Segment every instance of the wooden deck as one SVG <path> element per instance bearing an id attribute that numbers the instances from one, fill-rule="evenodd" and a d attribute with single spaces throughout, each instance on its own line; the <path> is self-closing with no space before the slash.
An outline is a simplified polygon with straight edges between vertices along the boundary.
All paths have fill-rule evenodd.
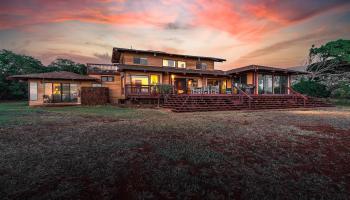
<path id="1" fill-rule="evenodd" d="M 61 102 L 59 103 L 45 103 L 41 105 L 36 105 L 33 107 L 56 107 L 71 106 L 76 106 L 81 105 L 81 103 L 73 102 Z"/>
<path id="2" fill-rule="evenodd" d="M 333 105 L 318 99 L 313 98 L 309 98 L 305 101 L 302 97 L 294 95 L 255 95 L 251 96 L 252 100 L 243 95 L 230 96 L 224 95 L 211 96 L 207 95 L 200 96 L 194 95 L 187 95 L 183 96 L 179 95 L 170 97 L 163 107 L 168 108 L 175 112 L 187 112 L 210 111 L 217 111 L 240 110 L 249 110 L 272 109 L 304 108 L 323 107 L 329 107 Z"/>

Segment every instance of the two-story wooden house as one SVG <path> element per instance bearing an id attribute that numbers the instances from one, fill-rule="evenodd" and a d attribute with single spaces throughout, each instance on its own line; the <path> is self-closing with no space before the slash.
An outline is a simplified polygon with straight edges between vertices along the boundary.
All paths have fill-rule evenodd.
<path id="1" fill-rule="evenodd" d="M 247 99 L 256 102 L 261 102 L 260 97 L 265 96 L 269 104 L 283 103 L 287 107 L 299 105 L 299 101 L 295 99 L 292 105 L 290 99 L 296 96 L 306 99 L 290 89 L 291 81 L 291 76 L 306 73 L 287 69 L 254 65 L 247 66 L 224 71 L 215 69 L 215 63 L 227 61 L 224 59 L 211 57 L 175 54 L 159 51 L 113 48 L 112 64 L 88 64 L 88 75 L 84 76 L 65 72 L 55 72 L 40 74 L 32 74 L 13 76 L 9 78 L 28 81 L 29 91 L 29 105 L 55 104 L 59 103 L 80 104 L 80 92 L 83 87 L 107 87 L 109 91 L 109 99 L 111 103 L 119 103 L 129 100 L 159 99 L 159 87 L 166 86 L 171 89 L 174 104 L 178 107 L 195 107 L 202 110 L 202 104 L 206 105 L 205 109 L 236 109 L 235 99 L 240 98 L 240 106 L 246 106 Z"/>
<path id="2" fill-rule="evenodd" d="M 176 54 L 159 51 L 129 49 L 121 48 L 113 48 L 112 59 L 112 65 L 88 64 L 88 75 L 101 80 L 100 86 L 109 87 L 111 102 L 117 103 L 120 100 L 136 96 L 143 98 L 149 97 L 152 86 L 160 84 L 168 84 L 173 86 L 176 94 L 196 94 L 217 95 L 232 94 L 234 91 L 232 86 L 236 85 L 245 88 L 244 90 L 252 95 L 265 94 L 288 94 L 288 88 L 290 84 L 291 75 L 304 73 L 296 71 L 278 68 L 253 65 L 234 69 L 227 71 L 215 70 L 215 62 L 223 62 L 227 60 L 221 58 Z"/>

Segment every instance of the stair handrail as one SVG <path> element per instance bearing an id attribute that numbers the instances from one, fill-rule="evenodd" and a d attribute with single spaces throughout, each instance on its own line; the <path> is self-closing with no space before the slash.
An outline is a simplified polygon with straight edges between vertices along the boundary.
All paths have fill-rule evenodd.
<path id="1" fill-rule="evenodd" d="M 290 87 L 287 87 L 288 90 L 293 93 L 297 96 L 304 98 L 303 99 L 304 108 L 306 106 L 306 102 L 308 99 L 306 96 L 296 91 Z"/>
<path id="2" fill-rule="evenodd" d="M 185 100 L 182 104 L 181 107 L 183 107 L 187 101 L 189 97 L 189 95 L 187 95 Z"/>
<path id="3" fill-rule="evenodd" d="M 238 86 L 234 86 L 237 90 L 245 96 L 249 98 L 248 99 L 249 109 L 251 109 L 251 100 L 253 100 L 253 99 L 250 95 L 245 92 L 240 88 Z"/>

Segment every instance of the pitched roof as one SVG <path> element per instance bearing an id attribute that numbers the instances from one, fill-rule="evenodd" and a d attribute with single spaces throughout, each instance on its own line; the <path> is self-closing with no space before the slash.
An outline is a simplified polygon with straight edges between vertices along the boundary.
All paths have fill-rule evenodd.
<path id="1" fill-rule="evenodd" d="M 241 73 L 242 72 L 253 71 L 257 70 L 258 71 L 280 72 L 294 74 L 308 74 L 308 72 L 306 72 L 294 70 L 282 68 L 272 67 L 257 65 L 247 65 L 249 66 L 241 67 L 237 68 L 226 71 L 227 74 Z"/>
<path id="2" fill-rule="evenodd" d="M 130 65 L 122 64 L 118 64 L 118 70 L 122 71 L 125 70 L 145 71 L 160 72 L 164 72 L 179 73 L 204 75 L 225 76 L 225 72 L 220 70 L 199 70 L 182 68 L 166 67 L 148 66 Z"/>
<path id="3" fill-rule="evenodd" d="M 88 76 L 78 74 L 70 72 L 64 71 L 59 71 L 61 72 L 57 72 L 39 73 L 29 74 L 19 75 L 15 75 L 7 77 L 10 79 L 17 80 L 39 79 L 48 79 L 67 80 L 90 80 L 92 81 L 97 80 L 96 78 Z"/>
<path id="4" fill-rule="evenodd" d="M 146 50 L 139 50 L 133 49 L 121 48 L 115 47 L 114 49 L 113 47 L 112 59 L 112 63 L 118 63 L 122 52 L 139 53 L 148 54 L 159 55 L 172 56 L 177 57 L 190 58 L 206 60 L 210 60 L 216 62 L 222 62 L 226 61 L 225 59 L 212 57 L 198 56 L 182 54 L 178 54 L 170 53 L 162 51 Z"/>
<path id="5" fill-rule="evenodd" d="M 118 70 L 122 71 L 124 70 L 145 71 L 161 72 L 180 73 L 191 74 L 206 75 L 223 76 L 227 76 L 238 73 L 242 73 L 250 71 L 254 71 L 256 70 L 258 71 L 277 72 L 293 74 L 308 74 L 308 72 L 305 72 L 287 69 L 272 67 L 263 66 L 255 65 L 251 65 L 243 67 L 232 69 L 227 71 L 217 70 L 200 70 L 181 68 L 168 67 L 150 66 L 134 65 L 118 64 Z"/>

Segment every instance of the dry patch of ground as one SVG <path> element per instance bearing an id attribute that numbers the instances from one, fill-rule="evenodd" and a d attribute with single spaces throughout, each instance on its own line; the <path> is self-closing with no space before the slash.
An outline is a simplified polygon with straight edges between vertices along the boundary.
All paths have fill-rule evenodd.
<path id="1" fill-rule="evenodd" d="M 177 114 L 163 110 L 119 108 L 110 106 L 95 107 L 47 108 L 30 109 L 21 103 L 0 104 L 0 195 L 6 199 L 150 199 L 155 198 L 168 199 L 347 199 L 350 194 L 350 108 L 330 108 L 310 110 L 282 110 L 247 112 L 218 112 Z"/>

